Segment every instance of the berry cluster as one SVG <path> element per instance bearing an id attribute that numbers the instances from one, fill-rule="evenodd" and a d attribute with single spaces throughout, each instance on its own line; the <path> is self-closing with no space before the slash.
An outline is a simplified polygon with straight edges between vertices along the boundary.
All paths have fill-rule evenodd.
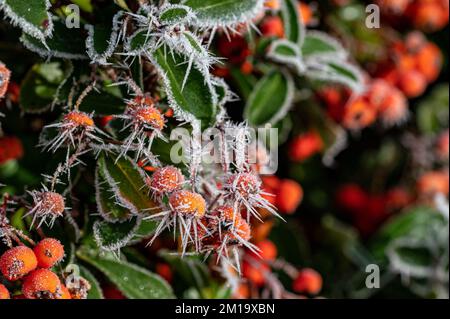
<path id="1" fill-rule="evenodd" d="M 65 284 L 55 272 L 50 270 L 64 259 L 64 246 L 57 240 L 53 238 L 45 238 L 35 245 L 33 249 L 24 245 L 20 245 L 9 249 L 0 257 L 0 270 L 3 278 L 13 287 L 17 281 L 21 287 L 21 294 L 11 295 L 9 291 L 5 285 L 0 284 L 0 299 L 20 298 L 33 299 L 77 299 L 86 298 L 89 285 L 84 279 L 85 284 L 80 287 L 71 285 L 67 286 Z"/>

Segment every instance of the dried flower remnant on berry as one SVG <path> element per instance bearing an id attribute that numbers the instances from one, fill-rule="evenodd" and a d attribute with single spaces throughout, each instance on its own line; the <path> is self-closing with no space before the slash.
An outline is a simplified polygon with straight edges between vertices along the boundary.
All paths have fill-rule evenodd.
<path id="1" fill-rule="evenodd" d="M 0 258 L 0 268 L 1 272 L 6 279 L 10 281 L 15 281 L 21 278 L 26 275 L 37 267 L 37 260 L 33 250 L 25 246 L 17 246 L 6 251 Z"/>
<path id="2" fill-rule="evenodd" d="M 92 289 L 91 285 L 88 280 L 82 277 L 78 277 L 76 281 L 72 283 L 73 282 L 66 282 L 67 288 L 70 294 L 72 300 L 73 299 L 80 300 L 89 298 L 88 297 L 88 292 Z"/>

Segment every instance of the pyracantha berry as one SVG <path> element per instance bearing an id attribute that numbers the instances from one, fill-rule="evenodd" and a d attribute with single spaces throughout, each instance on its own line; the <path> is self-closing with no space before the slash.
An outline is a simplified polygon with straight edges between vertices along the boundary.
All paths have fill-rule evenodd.
<path id="1" fill-rule="evenodd" d="M 45 222 L 51 226 L 57 218 L 62 216 L 65 210 L 65 201 L 63 196 L 55 192 L 49 191 L 46 188 L 42 191 L 34 191 L 30 192 L 33 198 L 34 204 L 33 208 L 24 216 L 33 215 L 32 226 L 37 219 L 41 219 L 41 220 L 38 226 L 39 227 Z M 49 219 L 49 222 L 46 221 Z"/>
<path id="2" fill-rule="evenodd" d="M 36 256 L 38 263 L 39 268 L 50 268 L 60 262 L 64 257 L 64 248 L 62 244 L 58 240 L 51 238 L 45 238 L 36 245 L 33 250 Z"/>
<path id="3" fill-rule="evenodd" d="M 275 244 L 271 241 L 267 239 L 257 243 L 256 245 L 259 251 L 259 252 L 258 256 L 255 256 L 255 258 L 260 257 L 262 260 L 271 262 L 275 260 L 277 256 L 277 248 Z"/>
<path id="4" fill-rule="evenodd" d="M 17 246 L 6 251 L 0 258 L 0 269 L 3 275 L 7 280 L 12 281 L 18 280 L 26 275 L 37 267 L 37 260 L 33 250 L 25 246 Z"/>
<path id="5" fill-rule="evenodd" d="M 3 300 L 10 299 L 10 294 L 6 287 L 4 285 L 0 284 L 0 300 Z"/>
<path id="6" fill-rule="evenodd" d="M 66 300 L 68 299 L 72 299 L 71 295 L 69 291 L 65 285 L 61 284 L 61 296 L 57 299 L 62 299 Z"/>
<path id="7" fill-rule="evenodd" d="M 286 179 L 281 181 L 276 193 L 276 206 L 281 213 L 291 214 L 294 213 L 300 204 L 303 198 L 303 190 L 300 184 L 295 181 Z"/>
<path id="8" fill-rule="evenodd" d="M 307 268 L 300 270 L 297 277 L 294 281 L 292 286 L 294 291 L 298 293 L 306 293 L 311 295 L 315 295 L 319 293 L 322 288 L 323 281 L 321 276 L 318 272 L 313 269 Z"/>
<path id="9" fill-rule="evenodd" d="M 178 227 L 182 242 L 183 252 L 184 253 L 189 243 L 194 242 L 197 252 L 200 248 L 200 239 L 197 232 L 198 227 L 202 227 L 202 223 L 200 221 L 204 216 L 206 212 L 206 203 L 203 197 L 199 194 L 185 190 L 179 190 L 170 194 L 169 199 L 169 209 L 160 213 L 149 216 L 147 219 L 161 219 L 153 237 L 149 244 L 151 244 L 164 229 L 174 227 L 174 233 Z"/>
<path id="10" fill-rule="evenodd" d="M 270 271 L 270 269 L 268 265 L 261 263 L 257 263 L 259 264 L 255 265 L 247 261 L 244 261 L 242 265 L 242 274 L 244 278 L 251 282 L 258 287 L 259 287 L 263 286 L 266 280 L 266 273 Z"/>
<path id="11" fill-rule="evenodd" d="M 150 152 L 153 139 L 156 136 L 162 138 L 162 131 L 165 125 L 165 119 L 163 114 L 155 107 L 155 103 L 153 99 L 147 96 L 138 96 L 133 100 L 128 102 L 125 113 L 116 117 L 125 120 L 125 124 L 123 130 L 130 128 L 132 133 L 124 140 L 121 156 L 125 154 L 130 150 L 136 150 L 136 157 L 139 158 L 141 153 L 146 150 Z M 146 144 L 148 140 L 148 146 Z"/>
<path id="12" fill-rule="evenodd" d="M 160 195 L 166 193 L 171 193 L 181 188 L 184 182 L 184 177 L 179 169 L 172 166 L 164 166 L 166 167 L 159 168 L 153 173 L 150 184 L 150 187 L 153 192 Z"/>
<path id="13" fill-rule="evenodd" d="M 7 69 L 5 65 L 0 62 L 0 99 L 4 97 L 7 91 L 8 85 L 9 85 L 10 77 L 11 73 L 9 69 Z"/>
<path id="14" fill-rule="evenodd" d="M 420 195 L 426 196 L 435 195 L 439 193 L 446 195 L 445 196 L 449 194 L 449 177 L 448 172 L 435 171 L 431 171 L 424 174 L 420 177 L 417 183 L 417 190 Z"/>
<path id="15" fill-rule="evenodd" d="M 318 133 L 311 131 L 300 135 L 294 138 L 290 145 L 289 150 L 289 155 L 291 160 L 300 162 L 304 161 L 308 159 L 322 150 L 324 146 L 322 139 Z"/>
<path id="16" fill-rule="evenodd" d="M 226 197 L 239 204 L 238 206 L 244 206 L 250 214 L 248 214 L 248 218 L 252 215 L 259 219 L 260 213 L 256 210 L 259 208 L 265 209 L 274 215 L 280 217 L 268 200 L 263 196 L 269 195 L 262 190 L 262 183 L 260 179 L 255 173 L 235 173 L 227 176 L 223 185 L 223 189 L 226 194 Z"/>
<path id="17" fill-rule="evenodd" d="M 47 269 L 37 269 L 30 273 L 25 279 L 23 283 L 22 290 L 23 293 L 27 299 L 57 299 L 61 298 L 62 294 L 61 284 L 60 280 L 56 274 L 51 271 Z"/>
<path id="18" fill-rule="evenodd" d="M 360 130 L 369 126 L 375 122 L 377 117 L 377 109 L 367 101 L 361 97 L 356 99 L 349 102 L 346 106 L 345 112 L 343 120 L 343 124 L 347 129 L 356 130 Z"/>
<path id="19" fill-rule="evenodd" d="M 99 134 L 107 135 L 95 126 L 92 115 L 76 110 L 74 110 L 64 115 L 62 121 L 54 124 L 47 125 L 44 129 L 55 128 L 59 129 L 59 134 L 49 141 L 42 142 L 44 148 L 54 152 L 64 145 L 72 145 L 74 148 L 84 142 L 95 141 L 102 144 L 102 140 L 96 135 Z"/>
<path id="20" fill-rule="evenodd" d="M 8 137 L 4 136 L 6 137 L 0 137 L 0 165 L 10 160 L 15 160 L 21 158 L 23 155 L 23 147 L 21 142 L 18 138 L 14 137 Z"/>

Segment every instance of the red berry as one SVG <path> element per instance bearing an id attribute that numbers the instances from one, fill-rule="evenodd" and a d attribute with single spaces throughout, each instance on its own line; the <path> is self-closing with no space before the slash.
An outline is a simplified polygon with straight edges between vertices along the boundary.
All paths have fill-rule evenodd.
<path id="1" fill-rule="evenodd" d="M 297 278 L 293 281 L 293 290 L 298 293 L 304 293 L 312 295 L 318 294 L 322 288 L 323 281 L 321 276 L 318 272 L 313 269 L 306 268 L 299 271 Z"/>
<path id="2" fill-rule="evenodd" d="M 10 295 L 8 290 L 7 289 L 4 285 L 0 284 L 0 300 L 10 299 Z"/>
<path id="3" fill-rule="evenodd" d="M 300 184 L 292 180 L 286 179 L 281 182 L 276 195 L 276 206 L 281 213 L 291 214 L 294 213 L 300 204 L 303 198 L 303 190 Z"/>

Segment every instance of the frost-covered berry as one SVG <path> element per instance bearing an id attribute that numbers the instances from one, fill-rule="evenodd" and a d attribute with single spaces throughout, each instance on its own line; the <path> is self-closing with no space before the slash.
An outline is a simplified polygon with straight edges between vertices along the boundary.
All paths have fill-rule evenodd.
<path id="1" fill-rule="evenodd" d="M 169 202 L 173 210 L 177 213 L 183 215 L 189 216 L 193 216 L 199 218 L 203 217 L 206 211 L 206 203 L 203 197 L 199 194 L 195 193 L 185 190 L 181 190 L 172 194 L 169 198 Z"/>
<path id="2" fill-rule="evenodd" d="M 62 295 L 61 282 L 57 275 L 51 271 L 47 269 L 39 269 L 30 273 L 25 279 L 23 283 L 22 290 L 24 296 L 28 299 L 59 299 Z"/>
<path id="3" fill-rule="evenodd" d="M 10 295 L 8 290 L 7 289 L 4 285 L 0 284 L 0 300 L 3 300 L 10 299 Z"/>
<path id="4" fill-rule="evenodd" d="M 170 193 L 174 191 L 179 190 L 184 182 L 184 177 L 179 169 L 172 166 L 165 166 L 167 167 L 158 168 L 153 174 L 150 184 L 151 189 L 155 192 L 160 194 L 163 193 Z"/>
<path id="5" fill-rule="evenodd" d="M 147 126 L 156 130 L 162 130 L 165 124 L 165 120 L 163 114 L 155 107 L 152 99 L 148 97 L 138 97 L 128 105 L 126 113 L 134 123 L 136 125 L 143 126 Z"/>
<path id="6" fill-rule="evenodd" d="M 36 245 L 33 250 L 36 256 L 38 263 L 39 268 L 50 268 L 60 262 L 64 257 L 64 248 L 62 244 L 58 240 L 51 238 L 45 238 Z"/>
<path id="7" fill-rule="evenodd" d="M 7 90 L 9 83 L 11 73 L 9 69 L 4 65 L 0 62 L 0 99 L 4 97 L 7 91 Z"/>
<path id="8" fill-rule="evenodd" d="M 15 281 L 22 278 L 37 267 L 37 260 L 33 250 L 25 246 L 17 246 L 6 251 L 0 258 L 0 268 L 1 272 L 6 279 L 10 281 Z"/>
<path id="9" fill-rule="evenodd" d="M 230 191 L 239 193 L 243 198 L 249 198 L 250 194 L 254 194 L 258 192 L 261 186 L 261 182 L 259 178 L 255 174 L 249 173 L 238 173 L 230 176 L 227 181 L 224 188 Z"/>
<path id="10" fill-rule="evenodd" d="M 34 205 L 32 209 L 25 216 L 33 215 L 33 225 L 36 219 L 42 219 L 38 227 L 48 219 L 50 220 L 49 225 L 51 226 L 57 218 L 63 215 L 65 208 L 65 201 L 63 196 L 55 192 L 45 190 L 43 191 L 35 191 L 31 192 L 34 201 Z"/>
<path id="11" fill-rule="evenodd" d="M 64 116 L 64 123 L 65 123 L 70 127 L 77 128 L 82 127 L 86 128 L 94 126 L 94 122 L 92 118 L 93 117 L 88 114 L 83 112 L 77 111 L 72 111 Z"/>

